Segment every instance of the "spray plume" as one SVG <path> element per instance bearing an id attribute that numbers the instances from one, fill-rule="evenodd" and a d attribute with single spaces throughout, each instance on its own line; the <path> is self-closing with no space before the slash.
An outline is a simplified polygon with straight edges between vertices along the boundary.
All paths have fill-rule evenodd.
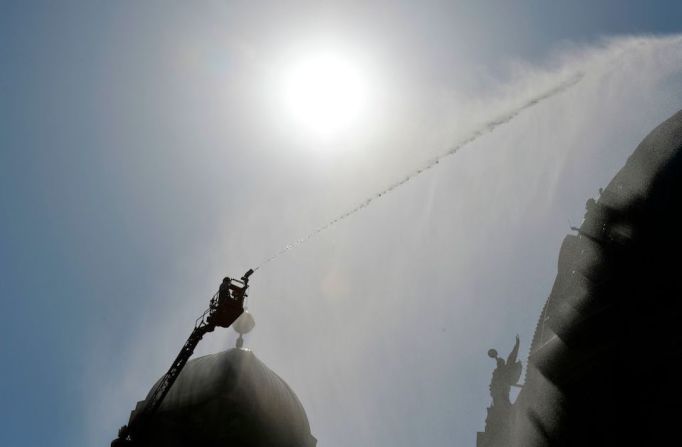
<path id="1" fill-rule="evenodd" d="M 507 113 L 486 122 L 473 131 L 467 136 L 452 146 L 446 151 L 429 160 L 421 166 L 405 175 L 385 188 L 373 194 L 363 201 L 319 227 L 314 229 L 304 236 L 286 245 L 277 252 L 264 260 L 253 269 L 256 271 L 289 251 L 294 249 L 370 205 L 376 200 L 438 165 L 440 161 L 455 154 L 461 149 L 485 135 L 492 132 L 498 127 L 509 122 L 524 111 L 548 99 L 565 91 L 576 84 L 584 77 L 584 73 L 579 72 L 538 95 L 532 97 Z"/>

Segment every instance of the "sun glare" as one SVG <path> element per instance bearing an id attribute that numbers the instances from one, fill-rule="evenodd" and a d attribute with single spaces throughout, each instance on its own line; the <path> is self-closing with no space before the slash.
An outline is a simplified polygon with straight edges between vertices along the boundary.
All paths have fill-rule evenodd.
<path id="1" fill-rule="evenodd" d="M 298 128 L 309 135 L 326 138 L 335 136 L 349 131 L 363 119 L 367 111 L 368 91 L 368 79 L 359 66 L 350 59 L 331 52 L 323 52 L 302 57 L 291 65 L 284 75 L 283 90 L 283 100 L 287 113 Z"/>

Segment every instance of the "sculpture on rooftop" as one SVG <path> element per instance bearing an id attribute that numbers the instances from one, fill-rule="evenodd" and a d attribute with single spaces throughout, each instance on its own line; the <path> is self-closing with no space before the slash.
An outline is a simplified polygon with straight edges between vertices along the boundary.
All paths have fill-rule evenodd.
<path id="1" fill-rule="evenodd" d="M 497 366 L 492 375 L 492 379 L 490 385 L 490 391 L 493 401 L 492 406 L 511 406 L 509 394 L 512 386 L 518 386 L 517 383 L 521 375 L 522 369 L 522 364 L 517 359 L 520 341 L 517 334 L 514 347 L 508 356 L 506 362 L 498 356 L 498 352 L 494 349 L 488 350 L 488 356 L 496 360 Z"/>
<path id="2" fill-rule="evenodd" d="M 520 343 L 518 334 L 514 346 L 506 360 L 499 357 L 497 350 L 491 348 L 488 352 L 488 356 L 496 360 L 497 365 L 493 373 L 489 388 L 493 403 L 487 409 L 487 414 L 484 432 L 479 432 L 477 436 L 477 447 L 498 447 L 505 446 L 505 442 L 509 439 L 511 424 L 510 417 L 513 406 L 510 400 L 511 386 L 521 386 L 517 384 L 522 372 L 522 364 L 517 359 Z"/>

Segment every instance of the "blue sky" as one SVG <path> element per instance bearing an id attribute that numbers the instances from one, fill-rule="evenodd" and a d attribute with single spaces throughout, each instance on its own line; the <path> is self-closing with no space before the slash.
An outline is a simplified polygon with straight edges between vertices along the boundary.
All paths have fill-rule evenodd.
<path id="1" fill-rule="evenodd" d="M 584 202 L 609 180 L 648 130 L 682 106 L 679 33 L 682 29 L 681 3 L 612 1 L 378 2 L 208 2 L 189 6 L 180 2 L 0 2 L 0 288 L 2 312 L 1 446 L 107 444 L 153 381 L 165 370 L 224 274 L 239 274 L 289 242 L 355 204 L 467 134 L 474 127 L 575 70 L 590 74 L 575 90 L 534 110 L 388 197 L 256 274 L 250 305 L 258 325 L 248 341 L 258 356 L 286 379 L 302 399 L 321 445 L 473 445 L 476 431 L 483 428 L 491 361 L 484 355 L 490 346 L 506 352 L 519 332 L 524 350 L 554 276 L 557 250 L 569 222 L 579 223 Z M 289 133 L 273 103 L 269 83 L 289 45 L 318 40 L 347 44 L 373 63 L 382 95 L 367 132 L 324 144 L 330 148 L 317 150 L 318 143 Z M 206 341 L 203 353 L 231 346 L 234 336 L 226 330 Z"/>

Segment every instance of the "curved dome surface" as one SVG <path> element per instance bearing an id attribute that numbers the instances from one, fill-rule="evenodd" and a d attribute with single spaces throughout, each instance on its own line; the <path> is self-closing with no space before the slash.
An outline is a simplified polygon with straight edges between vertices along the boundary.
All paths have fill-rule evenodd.
<path id="1" fill-rule="evenodd" d="M 204 446 L 219 447 L 311 447 L 317 443 L 311 432 L 304 408 L 291 388 L 249 350 L 233 349 L 227 351 L 201 357 L 188 362 L 155 415 L 145 422 L 140 438 L 144 446 L 185 447 L 199 447 Z M 143 401 L 138 404 L 138 409 L 145 405 Z M 135 418 L 135 411 L 130 420 Z"/>
<path id="2" fill-rule="evenodd" d="M 665 439 L 676 439 L 682 396 L 677 365 L 682 359 L 682 284 L 679 258 L 682 251 L 682 115 L 680 111 L 655 129 L 644 139 L 621 170 L 602 192 L 598 200 L 589 199 L 585 219 L 576 235 L 567 236 L 561 248 L 557 277 L 540 319 L 530 352 L 526 384 L 517 399 L 512 441 L 504 444 L 522 447 L 631 445 L 670 445 Z"/>

